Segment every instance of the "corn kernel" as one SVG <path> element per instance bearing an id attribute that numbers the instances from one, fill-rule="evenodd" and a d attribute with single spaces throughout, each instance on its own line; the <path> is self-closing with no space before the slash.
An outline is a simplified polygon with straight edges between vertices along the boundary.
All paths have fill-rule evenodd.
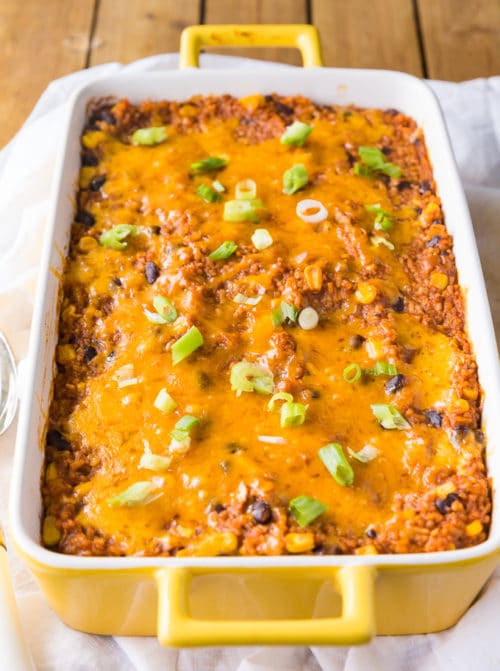
<path id="1" fill-rule="evenodd" d="M 264 96 L 260 94 L 250 95 L 242 98 L 238 101 L 247 109 L 252 112 L 256 110 L 259 107 L 263 105 L 265 101 Z"/>
<path id="2" fill-rule="evenodd" d="M 314 535 L 311 533 L 290 533 L 285 536 L 285 542 L 286 550 L 290 553 L 302 553 L 307 552 L 313 549 L 315 544 L 314 539 Z"/>
<path id="3" fill-rule="evenodd" d="M 45 477 L 46 482 L 48 482 L 57 478 L 58 474 L 57 468 L 55 463 L 51 462 L 46 468 Z"/>
<path id="4" fill-rule="evenodd" d="M 482 523 L 478 520 L 474 520 L 474 521 L 468 524 L 465 529 L 466 535 L 470 537 L 475 536 L 481 533 L 483 529 L 483 527 Z"/>
<path id="5" fill-rule="evenodd" d="M 56 356 L 57 362 L 63 365 L 69 363 L 75 359 L 76 355 L 74 348 L 69 344 L 67 345 L 62 345 L 58 346 L 56 352 Z"/>
<path id="6" fill-rule="evenodd" d="M 377 293 L 376 287 L 369 283 L 365 282 L 360 282 L 356 291 L 355 296 L 358 302 L 362 304 L 370 304 L 375 300 Z"/>
<path id="7" fill-rule="evenodd" d="M 466 412 L 469 410 L 470 406 L 467 400 L 463 399 L 457 399 L 454 404 L 455 409 L 459 412 Z"/>
<path id="8" fill-rule="evenodd" d="M 85 133 L 82 138 L 82 142 L 83 146 L 89 149 L 93 149 L 101 142 L 105 139 L 105 133 L 101 131 L 90 131 Z"/>
<path id="9" fill-rule="evenodd" d="M 42 538 L 45 545 L 50 546 L 56 545 L 59 541 L 61 537 L 61 534 L 55 524 L 55 518 L 52 516 L 48 516 L 43 520 L 42 534 Z"/>
<path id="10" fill-rule="evenodd" d="M 321 290 L 323 279 L 322 269 L 316 265 L 307 265 L 304 270 L 304 277 L 308 288 L 313 291 L 317 291 Z"/>
<path id="11" fill-rule="evenodd" d="M 477 388 L 467 387 L 466 386 L 463 390 L 463 395 L 467 398 L 471 400 L 475 400 L 479 397 L 478 396 L 479 393 Z"/>
<path id="12" fill-rule="evenodd" d="M 80 240 L 78 244 L 79 249 L 83 252 L 88 252 L 94 249 L 98 246 L 98 242 L 94 237 L 90 236 L 83 236 Z"/>
<path id="13" fill-rule="evenodd" d="M 88 166 L 81 168 L 80 175 L 79 184 L 80 188 L 84 189 L 88 188 L 92 179 L 96 173 L 96 168 Z"/>
<path id="14" fill-rule="evenodd" d="M 431 285 L 438 289 L 443 290 L 448 286 L 448 277 L 444 274 L 440 272 L 431 273 L 430 281 Z"/>
<path id="15" fill-rule="evenodd" d="M 405 519 L 410 520 L 414 518 L 415 516 L 415 511 L 412 509 L 407 509 L 403 511 L 403 515 Z"/>
<path id="16" fill-rule="evenodd" d="M 373 545 L 369 544 L 367 545 L 366 545 L 356 549 L 355 554 L 358 555 L 377 555 L 378 553 L 377 549 Z"/>

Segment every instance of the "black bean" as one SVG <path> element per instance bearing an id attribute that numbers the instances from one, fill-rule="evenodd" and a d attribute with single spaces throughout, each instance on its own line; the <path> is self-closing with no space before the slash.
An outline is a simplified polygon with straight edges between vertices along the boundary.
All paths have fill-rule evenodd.
<path id="1" fill-rule="evenodd" d="M 428 191 L 432 191 L 432 187 L 430 181 L 428 180 L 424 180 L 420 183 L 419 188 L 419 193 L 422 195 Z"/>
<path id="2" fill-rule="evenodd" d="M 161 233 L 161 226 L 155 225 L 151 227 L 152 232 L 156 235 L 160 235 Z"/>
<path id="3" fill-rule="evenodd" d="M 95 153 L 88 149 L 84 149 L 81 153 L 81 164 L 83 167 L 88 166 L 93 167 L 98 165 L 99 160 Z"/>
<path id="4" fill-rule="evenodd" d="M 52 429 L 47 432 L 46 439 L 47 445 L 52 447 L 59 451 L 70 450 L 71 448 L 70 442 L 65 438 L 63 436 L 57 429 Z"/>
<path id="5" fill-rule="evenodd" d="M 212 383 L 212 381 L 209 375 L 209 374 L 204 371 L 198 371 L 197 375 L 198 379 L 198 382 L 200 389 L 204 390 L 210 387 Z"/>
<path id="6" fill-rule="evenodd" d="M 426 417 L 429 424 L 439 429 L 442 425 L 442 414 L 437 411 L 431 409 L 424 412 Z"/>
<path id="7" fill-rule="evenodd" d="M 435 506 L 438 511 L 443 515 L 447 514 L 450 510 L 454 501 L 461 500 L 459 495 L 451 491 L 444 499 L 439 498 L 435 500 Z"/>
<path id="8" fill-rule="evenodd" d="M 425 245 L 427 247 L 435 247 L 440 242 L 441 238 L 441 236 L 437 235 L 435 235 L 426 242 Z"/>
<path id="9" fill-rule="evenodd" d="M 394 393 L 400 389 L 405 385 L 405 377 L 401 374 L 397 374 L 391 378 L 385 383 L 384 387 L 386 394 L 390 394 Z"/>
<path id="10" fill-rule="evenodd" d="M 293 108 L 283 103 L 276 99 L 275 103 L 275 107 L 278 114 L 282 116 L 288 117 L 293 114 L 294 110 Z"/>
<path id="11" fill-rule="evenodd" d="M 102 175 L 99 175 L 94 177 L 91 181 L 89 185 L 90 190 L 95 192 L 100 190 L 100 189 L 104 184 L 106 181 L 106 177 Z"/>
<path id="12" fill-rule="evenodd" d="M 483 443 L 485 439 L 484 432 L 478 429 L 475 432 L 475 438 L 478 443 Z"/>
<path id="13" fill-rule="evenodd" d="M 96 348 L 92 346 L 86 346 L 84 349 L 84 359 L 87 363 L 97 356 L 98 353 Z"/>
<path id="14" fill-rule="evenodd" d="M 395 312 L 400 313 L 404 312 L 404 300 L 402 296 L 399 296 L 391 306 Z"/>
<path id="15" fill-rule="evenodd" d="M 412 184 L 410 181 L 406 180 L 400 180 L 397 185 L 397 187 L 398 191 L 402 191 L 404 190 L 411 189 L 412 188 Z"/>
<path id="16" fill-rule="evenodd" d="M 251 513 L 255 521 L 259 524 L 268 524 L 272 519 L 272 512 L 271 508 L 267 502 L 261 500 L 257 500 L 251 507 Z"/>
<path id="17" fill-rule="evenodd" d="M 319 390 L 313 389 L 311 391 L 311 398 L 313 399 L 317 399 L 321 398 L 321 393 Z"/>
<path id="18" fill-rule="evenodd" d="M 113 350 L 107 355 L 107 359 L 108 361 L 112 361 L 114 360 L 116 356 L 116 352 Z"/>
<path id="19" fill-rule="evenodd" d="M 401 353 L 401 357 L 405 363 L 411 363 L 416 355 L 418 350 L 407 346 L 403 346 L 402 349 Z"/>
<path id="20" fill-rule="evenodd" d="M 120 278 L 116 277 L 114 277 L 113 280 L 112 280 L 115 285 L 120 287 L 121 285 L 122 287 L 122 282 Z"/>
<path id="21" fill-rule="evenodd" d="M 274 100 L 273 95 L 267 94 L 264 97 L 265 102 L 272 102 Z"/>
<path id="22" fill-rule="evenodd" d="M 226 444 L 226 449 L 232 454 L 239 452 L 243 450 L 242 446 L 235 442 L 230 442 Z"/>
<path id="23" fill-rule="evenodd" d="M 375 529 L 373 527 L 369 527 L 366 531 L 366 536 L 372 539 L 376 538 L 377 537 L 377 533 Z"/>
<path id="24" fill-rule="evenodd" d="M 85 210 L 79 210 L 75 216 L 75 221 L 84 225 L 88 227 L 92 227 L 95 223 L 95 218 L 93 214 Z"/>
<path id="25" fill-rule="evenodd" d="M 86 128 L 92 130 L 98 129 L 97 122 L 102 121 L 108 124 L 113 125 L 117 124 L 115 118 L 108 108 L 102 108 L 97 110 L 96 110 L 91 114 Z"/>
<path id="26" fill-rule="evenodd" d="M 149 284 L 153 284 L 158 278 L 160 274 L 160 270 L 158 266 L 152 261 L 147 261 L 145 268 L 145 273 L 146 279 Z"/>
<path id="27" fill-rule="evenodd" d="M 366 338 L 359 334 L 355 334 L 349 338 L 349 345 L 354 349 L 359 349 L 362 345 Z"/>
<path id="28" fill-rule="evenodd" d="M 391 149 L 388 147 L 382 147 L 381 151 L 385 156 L 389 156 L 391 152 Z"/>
<path id="29" fill-rule="evenodd" d="M 109 109 L 104 109 L 102 110 L 101 110 L 98 116 L 98 120 L 103 121 L 108 124 L 110 125 L 114 125 L 116 124 L 116 120 L 112 113 L 111 113 Z"/>
<path id="30" fill-rule="evenodd" d="M 224 511 L 225 510 L 225 506 L 223 504 L 219 503 L 217 503 L 213 508 L 216 513 L 220 513 Z"/>

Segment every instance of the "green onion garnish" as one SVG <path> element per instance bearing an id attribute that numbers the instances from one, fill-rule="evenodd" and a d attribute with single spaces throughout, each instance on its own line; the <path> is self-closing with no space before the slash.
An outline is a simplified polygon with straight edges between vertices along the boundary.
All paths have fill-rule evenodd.
<path id="1" fill-rule="evenodd" d="M 225 186 L 218 180 L 214 180 L 212 183 L 212 187 L 219 193 L 224 193 L 226 190 Z"/>
<path id="2" fill-rule="evenodd" d="M 192 326 L 187 332 L 172 345 L 172 361 L 173 365 L 177 364 L 190 355 L 190 354 L 203 345 L 204 341 L 201 333 L 196 326 Z"/>
<path id="3" fill-rule="evenodd" d="M 375 230 L 381 230 L 387 232 L 391 230 L 394 224 L 391 214 L 382 208 L 378 203 L 373 205 L 365 205 L 366 210 L 371 213 L 375 213 L 376 215 L 374 222 L 374 226 Z"/>
<path id="4" fill-rule="evenodd" d="M 283 192 L 287 195 L 292 195 L 308 184 L 308 174 L 306 168 L 303 164 L 296 164 L 283 174 Z"/>
<path id="5" fill-rule="evenodd" d="M 411 428 L 411 426 L 408 422 L 392 404 L 372 404 L 371 407 L 373 413 L 383 428 L 388 429 L 392 429 L 403 430 Z"/>
<path id="6" fill-rule="evenodd" d="M 302 527 L 306 527 L 317 518 L 328 510 L 327 506 L 317 499 L 305 495 L 301 495 L 290 501 L 290 510 L 297 522 Z"/>
<path id="7" fill-rule="evenodd" d="M 131 140 L 134 145 L 153 146 L 164 142 L 167 138 L 167 133 L 165 127 L 161 126 L 162 127 L 154 127 L 138 129 L 133 134 Z"/>
<path id="8" fill-rule="evenodd" d="M 171 323 L 177 319 L 178 314 L 176 309 L 168 298 L 161 296 L 156 296 L 153 300 L 153 305 L 156 311 L 155 313 L 145 309 L 144 312 L 147 318 L 151 323 L 158 324 L 166 324 Z"/>
<path id="9" fill-rule="evenodd" d="M 192 428 L 200 423 L 199 418 L 191 415 L 185 415 L 177 421 L 174 428 L 178 430 L 188 431 L 189 432 Z"/>
<path id="10" fill-rule="evenodd" d="M 300 121 L 296 121 L 286 128 L 285 132 L 281 135 L 280 141 L 282 144 L 294 146 L 303 146 L 304 143 L 313 130 L 314 128 Z"/>
<path id="11" fill-rule="evenodd" d="M 159 410 L 166 414 L 171 413 L 178 405 L 164 387 L 159 392 L 153 404 Z"/>
<path id="12" fill-rule="evenodd" d="M 190 171 L 197 173 L 203 173 L 215 171 L 225 167 L 229 162 L 225 159 L 217 157 L 209 157 L 204 159 L 194 162 L 190 164 Z"/>
<path id="13" fill-rule="evenodd" d="M 304 423 L 307 409 L 305 405 L 300 403 L 295 403 L 287 401 L 282 405 L 281 410 L 280 424 L 282 428 L 302 425 Z"/>
<path id="14" fill-rule="evenodd" d="M 276 408 L 276 402 L 280 400 L 287 402 L 293 402 L 293 397 L 290 393 L 284 392 L 279 392 L 274 394 L 268 403 L 267 408 L 270 412 L 280 412 Z"/>
<path id="15" fill-rule="evenodd" d="M 401 175 L 401 171 L 400 167 L 392 163 L 386 161 L 383 153 L 379 148 L 360 146 L 358 149 L 361 160 L 361 163 L 356 163 L 354 167 L 354 173 L 362 176 L 371 177 L 377 172 L 381 172 L 391 177 L 398 177 Z"/>
<path id="16" fill-rule="evenodd" d="M 347 449 L 350 456 L 358 461 L 362 463 L 367 463 L 373 460 L 377 456 L 379 451 L 373 445 L 367 444 L 362 449 L 357 452 L 348 447 Z"/>
<path id="17" fill-rule="evenodd" d="M 177 443 L 184 444 L 189 447 L 191 440 L 190 436 L 189 431 L 175 428 L 169 432 L 169 434 L 173 440 L 177 441 Z"/>
<path id="18" fill-rule="evenodd" d="M 343 380 L 351 384 L 357 382 L 361 378 L 362 374 L 362 369 L 360 365 L 356 363 L 352 363 L 344 368 L 343 373 Z"/>
<path id="19" fill-rule="evenodd" d="M 369 369 L 365 369 L 365 373 L 373 376 L 386 375 L 393 376 L 399 374 L 395 365 L 387 362 L 379 361 L 375 363 L 373 368 Z"/>
<path id="20" fill-rule="evenodd" d="M 204 201 L 208 203 L 219 202 L 221 198 L 220 194 L 212 187 L 206 184 L 201 184 L 197 186 L 196 192 Z"/>
<path id="21" fill-rule="evenodd" d="M 266 369 L 261 366 L 243 360 L 237 363 L 232 366 L 230 375 L 231 389 L 237 391 L 238 395 L 242 392 L 256 392 L 262 394 L 272 394 L 274 390 L 274 383 L 272 374 Z"/>
<path id="22" fill-rule="evenodd" d="M 257 222 L 260 216 L 259 211 L 266 210 L 261 200 L 257 199 L 249 199 L 247 200 L 231 200 L 225 202 L 223 216 L 224 221 L 235 222 L 248 221 Z"/>
<path id="23" fill-rule="evenodd" d="M 143 454 L 139 462 L 138 468 L 150 470 L 158 472 L 163 472 L 167 470 L 170 466 L 172 461 L 172 457 L 168 456 L 163 456 L 154 454 L 149 451 Z"/>
<path id="24" fill-rule="evenodd" d="M 294 306 L 286 302 L 282 302 L 279 307 L 272 311 L 271 315 L 272 319 L 273 326 L 277 327 L 281 325 L 288 319 L 290 322 L 295 323 L 297 319 L 299 310 Z"/>
<path id="25" fill-rule="evenodd" d="M 378 246 L 383 245 L 387 247 L 389 249 L 393 251 L 395 248 L 394 244 L 385 238 L 380 236 L 373 236 L 369 239 L 374 246 Z"/>
<path id="26" fill-rule="evenodd" d="M 263 250 L 269 247 L 273 244 L 273 239 L 271 235 L 267 229 L 257 228 L 251 237 L 251 240 L 256 249 Z"/>
<path id="27" fill-rule="evenodd" d="M 246 199 L 255 199 L 256 195 L 257 187 L 255 181 L 251 179 L 240 180 L 236 185 L 235 190 L 235 198 L 239 200 Z"/>
<path id="28" fill-rule="evenodd" d="M 215 250 L 208 255 L 211 260 L 223 260 L 228 258 L 237 250 L 238 246 L 235 242 L 231 241 L 225 241 Z"/>
<path id="29" fill-rule="evenodd" d="M 331 443 L 319 449 L 318 455 L 325 466 L 337 483 L 343 486 L 349 486 L 353 484 L 354 478 L 354 473 L 352 468 L 344 454 L 341 446 L 337 443 Z"/>
<path id="30" fill-rule="evenodd" d="M 261 295 L 254 297 L 248 297 L 240 293 L 239 293 L 234 296 L 233 301 L 238 304 L 245 305 L 255 306 L 262 300 L 263 296 Z"/>
<path id="31" fill-rule="evenodd" d="M 124 240 L 129 236 L 133 236 L 139 234 L 139 229 L 137 226 L 126 224 L 119 224 L 100 234 L 99 242 L 102 246 L 116 250 L 122 250 L 126 248 L 127 244 Z"/>
<path id="32" fill-rule="evenodd" d="M 134 507 L 147 504 L 157 496 L 154 493 L 156 487 L 152 482 L 146 481 L 140 481 L 135 483 L 119 494 L 107 500 L 107 504 L 112 507 Z"/>

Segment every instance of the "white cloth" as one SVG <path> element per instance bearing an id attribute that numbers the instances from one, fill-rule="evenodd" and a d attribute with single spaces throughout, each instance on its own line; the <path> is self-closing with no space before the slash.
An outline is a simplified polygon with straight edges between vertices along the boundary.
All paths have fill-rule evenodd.
<path id="1" fill-rule="evenodd" d="M 442 633 L 424 636 L 380 637 L 367 645 L 354 648 L 216 648 L 171 650 L 161 648 L 155 638 L 114 638 L 86 635 L 69 629 L 54 615 L 29 573 L 9 547 L 10 565 L 25 634 L 37 668 L 46 671 L 153 671 L 171 669 L 178 671 L 390 671 L 469 671 L 473 668 L 488 671 L 500 668 L 500 638 L 498 634 L 500 607 L 500 573 L 489 582 L 482 595 L 454 628 Z M 65 113 L 68 96 L 76 87 L 97 77 L 121 71 L 147 71 L 177 68 L 177 55 L 154 56 L 126 66 L 110 64 L 75 73 L 50 84 L 18 135 L 0 154 L 0 327 L 6 334 L 19 360 L 26 354 L 41 237 L 47 208 L 47 197 L 58 140 L 58 128 Z M 500 202 L 500 77 L 459 83 L 431 82 L 444 110 L 472 213 L 496 325 L 500 328 L 500 265 L 497 261 L 500 235 L 496 225 Z M 6 520 L 7 493 L 15 433 L 14 425 L 0 440 L 0 520 Z M 216 56 L 202 56 L 202 65 L 212 67 L 266 68 L 267 63 Z"/>

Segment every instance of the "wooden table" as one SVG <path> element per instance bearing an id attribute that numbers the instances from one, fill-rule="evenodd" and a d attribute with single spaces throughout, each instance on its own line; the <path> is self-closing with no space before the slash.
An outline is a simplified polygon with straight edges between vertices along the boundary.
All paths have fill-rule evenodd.
<path id="1" fill-rule="evenodd" d="M 457 81 L 500 73 L 500 0 L 0 0 L 0 77 L 3 87 L 0 103 L 0 146 L 6 143 L 20 127 L 43 90 L 51 80 L 73 71 L 109 61 L 127 62 L 157 53 L 178 51 L 180 31 L 187 25 L 199 23 L 312 23 L 319 27 L 326 65 L 395 69 L 425 77 Z M 299 64 L 299 58 L 294 50 L 248 49 L 223 52 Z"/>

